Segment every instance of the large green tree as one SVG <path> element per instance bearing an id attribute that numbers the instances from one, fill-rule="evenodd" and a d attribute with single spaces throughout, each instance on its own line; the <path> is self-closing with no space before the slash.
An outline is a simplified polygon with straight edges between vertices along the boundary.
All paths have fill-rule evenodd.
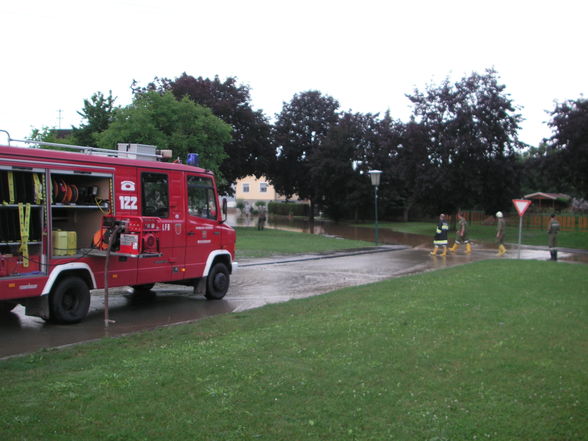
<path id="1" fill-rule="evenodd" d="M 557 104 L 551 115 L 552 119 L 549 124 L 554 134 L 548 141 L 548 146 L 557 152 L 550 164 L 551 175 L 558 180 L 560 176 L 565 176 L 565 180 L 572 185 L 570 189 L 577 195 L 588 200 L 588 99 L 580 98 L 575 100 L 570 100 Z"/>
<path id="2" fill-rule="evenodd" d="M 462 207 L 478 207 L 490 212 L 509 206 L 512 196 L 520 196 L 517 174 L 516 151 L 522 147 L 517 134 L 522 118 L 494 70 L 490 69 L 483 74 L 474 73 L 453 84 L 447 79 L 439 86 L 429 86 L 423 93 L 418 90 L 408 96 L 414 107 L 413 113 L 415 121 L 423 125 L 426 131 L 428 165 L 421 171 L 427 174 L 430 185 L 425 201 L 434 211 L 453 211 Z"/>
<path id="3" fill-rule="evenodd" d="M 223 147 L 231 140 L 231 127 L 212 114 L 211 110 L 195 103 L 186 97 L 179 101 L 169 92 L 161 94 L 154 92 L 137 93 L 131 104 L 115 111 L 114 117 L 108 128 L 97 136 L 98 145 L 103 148 L 116 148 L 120 142 L 156 145 L 159 149 L 172 149 L 175 156 L 184 161 L 190 152 L 198 153 L 200 158 L 200 165 L 204 168 L 211 170 L 221 178 L 220 171 L 220 165 L 227 156 Z"/>
<path id="4" fill-rule="evenodd" d="M 318 91 L 306 91 L 295 95 L 289 103 L 284 103 L 281 113 L 277 115 L 277 120 L 274 126 L 273 138 L 276 154 L 276 158 L 270 174 L 270 178 L 277 191 L 289 197 L 296 194 L 303 199 L 308 199 L 311 203 L 311 216 L 313 216 L 315 203 L 320 201 L 320 193 L 317 182 L 313 181 L 310 171 L 313 152 L 322 146 L 329 131 L 338 121 L 338 111 L 339 103 L 333 98 L 322 94 Z"/>
<path id="5" fill-rule="evenodd" d="M 97 143 L 97 138 L 98 134 L 106 130 L 113 119 L 114 115 L 116 98 L 112 96 L 112 92 L 110 90 L 107 97 L 101 92 L 97 92 L 90 97 L 90 99 L 85 99 L 83 109 L 77 112 L 83 119 L 82 124 L 78 127 L 72 127 L 73 141 L 75 144 L 85 146 L 95 146 Z"/>
<path id="6" fill-rule="evenodd" d="M 195 102 L 211 109 L 214 115 L 232 126 L 232 140 L 225 145 L 226 159 L 222 162 L 220 169 L 227 183 L 221 189 L 228 193 L 232 193 L 231 185 L 238 179 L 250 175 L 260 176 L 266 173 L 273 155 L 270 140 L 271 125 L 261 111 L 252 109 L 249 86 L 237 83 L 237 78 L 229 77 L 223 81 L 217 76 L 213 79 L 192 76 L 185 73 L 173 80 L 157 78 L 145 88 L 134 88 L 135 92 L 141 93 L 148 90 L 160 92 L 171 91 L 178 100 L 188 97 Z"/>

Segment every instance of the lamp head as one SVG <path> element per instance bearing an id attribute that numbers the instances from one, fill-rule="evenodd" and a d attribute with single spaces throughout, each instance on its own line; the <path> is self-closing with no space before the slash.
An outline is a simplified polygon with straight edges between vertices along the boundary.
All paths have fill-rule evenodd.
<path id="1" fill-rule="evenodd" d="M 377 170 L 369 170 L 368 173 L 370 176 L 372 186 L 374 186 L 376 187 L 380 185 L 380 179 L 382 172 L 383 171 Z"/>

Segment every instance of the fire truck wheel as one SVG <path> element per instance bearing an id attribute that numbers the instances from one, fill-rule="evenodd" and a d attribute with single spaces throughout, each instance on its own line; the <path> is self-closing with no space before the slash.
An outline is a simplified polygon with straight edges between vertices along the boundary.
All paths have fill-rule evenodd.
<path id="1" fill-rule="evenodd" d="M 49 299 L 51 320 L 55 322 L 69 324 L 79 322 L 85 318 L 89 309 L 90 301 L 90 292 L 85 282 L 80 277 L 67 277 L 62 279 L 52 292 Z"/>
<path id="2" fill-rule="evenodd" d="M 133 294 L 141 296 L 151 294 L 151 290 L 154 286 L 156 284 L 152 283 L 147 283 L 149 284 L 135 285 L 132 286 L 133 290 Z"/>
<path id="3" fill-rule="evenodd" d="M 6 301 L 2 301 L 4 302 L 0 302 L 0 315 L 5 315 L 11 312 L 17 305 L 17 303 L 10 302 Z"/>
<path id="4" fill-rule="evenodd" d="M 215 263 L 211 269 L 208 275 L 206 283 L 206 292 L 205 297 L 210 300 L 218 300 L 223 298 L 228 290 L 229 286 L 230 278 L 229 272 L 225 264 L 221 263 Z"/>

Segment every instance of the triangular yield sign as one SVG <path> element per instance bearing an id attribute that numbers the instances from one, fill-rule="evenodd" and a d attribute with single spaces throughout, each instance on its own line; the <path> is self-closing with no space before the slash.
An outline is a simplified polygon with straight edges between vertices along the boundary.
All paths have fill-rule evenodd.
<path id="1" fill-rule="evenodd" d="M 532 202 L 531 200 L 518 200 L 514 199 L 512 200 L 518 213 L 521 217 L 523 216 L 525 212 Z"/>

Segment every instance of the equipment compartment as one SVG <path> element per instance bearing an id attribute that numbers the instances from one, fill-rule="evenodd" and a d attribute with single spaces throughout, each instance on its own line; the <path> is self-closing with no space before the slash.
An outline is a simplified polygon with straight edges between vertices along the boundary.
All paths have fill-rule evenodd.
<path id="1" fill-rule="evenodd" d="M 79 249 L 90 247 L 95 232 L 101 228 L 103 216 L 111 213 L 111 202 L 113 198 L 112 176 L 86 172 L 82 174 L 76 174 L 72 172 L 54 172 L 51 175 L 52 205 L 51 203 L 52 229 L 53 234 L 60 232 L 69 233 L 70 240 L 64 250 L 61 245 L 53 243 L 52 251 L 54 257 L 69 257 L 75 254 L 79 254 Z M 59 233 L 56 237 L 63 237 Z M 71 238 L 75 236 L 75 242 Z"/>
<path id="2" fill-rule="evenodd" d="M 43 250 L 44 210 L 44 170 L 30 169 L 24 170 L 20 167 L 5 167 L 0 168 L 0 277 L 12 276 L 39 272 L 44 262 Z"/>

